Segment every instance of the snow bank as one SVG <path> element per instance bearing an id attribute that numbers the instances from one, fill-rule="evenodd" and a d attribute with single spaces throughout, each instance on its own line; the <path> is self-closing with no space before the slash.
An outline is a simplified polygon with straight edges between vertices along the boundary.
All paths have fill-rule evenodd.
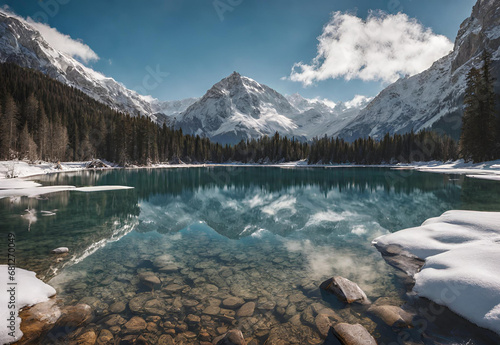
<path id="1" fill-rule="evenodd" d="M 127 186 L 113 185 L 109 185 L 107 186 L 97 186 L 81 187 L 73 189 L 74 191 L 85 192 L 90 192 L 107 191 L 116 190 L 133 189 L 134 187 Z"/>
<path id="2" fill-rule="evenodd" d="M 0 161 L 0 180 L 4 178 L 9 173 L 13 173 L 13 175 L 20 178 L 30 176 L 59 172 L 63 172 L 76 171 L 80 170 L 85 169 L 88 162 L 66 162 L 60 163 L 60 169 L 57 168 L 57 164 L 49 163 L 45 162 L 34 164 L 30 164 L 25 161 Z"/>
<path id="3" fill-rule="evenodd" d="M 500 335 L 500 212 L 449 211 L 438 217 L 427 220 L 419 227 L 404 230 L 377 238 L 373 242 L 377 248 L 385 248 L 390 245 L 399 245 L 412 254 L 425 260 L 425 264 L 419 273 L 415 274 L 415 281 L 414 292 L 448 308 L 479 326 L 489 329 Z"/>
<path id="4" fill-rule="evenodd" d="M 7 344 L 19 340 L 23 334 L 20 329 L 21 320 L 18 314 L 22 308 L 46 301 L 52 296 L 56 294 L 56 290 L 52 287 L 46 284 L 37 278 L 35 272 L 24 270 L 25 269 L 16 268 L 14 277 L 14 281 L 9 280 L 8 265 L 0 265 L 0 280 L 2 286 L 0 292 L 0 344 Z M 15 288 L 13 295 L 15 303 L 15 309 L 10 309 L 7 307 L 12 299 L 8 289 Z M 12 330 L 7 327 L 11 325 L 9 319 L 13 319 L 13 329 L 14 333 L 10 333 Z M 8 285 L 9 282 L 14 282 L 18 285 Z M 10 316 L 12 311 L 15 316 Z"/>
<path id="5" fill-rule="evenodd" d="M 500 181 L 500 175 L 466 175 L 467 177 L 472 178 L 488 180 Z"/>
<path id="6" fill-rule="evenodd" d="M 450 162 L 441 162 L 437 161 L 427 162 L 417 162 L 409 164 L 398 164 L 397 167 L 403 168 L 414 169 L 419 171 L 449 174 L 457 174 L 466 175 L 472 178 L 479 178 L 483 179 L 500 180 L 500 160 L 479 163 L 465 162 L 461 160 Z"/>
<path id="7" fill-rule="evenodd" d="M 0 199 L 8 197 L 12 198 L 25 196 L 30 198 L 52 193 L 67 191 L 90 192 L 107 191 L 116 190 L 131 189 L 134 187 L 114 185 L 106 186 L 102 186 L 80 187 L 62 185 L 60 186 L 53 186 L 37 187 L 39 186 L 24 188 L 3 189 L 2 190 L 0 186 Z M 23 180 L 19 180 L 22 185 Z"/>

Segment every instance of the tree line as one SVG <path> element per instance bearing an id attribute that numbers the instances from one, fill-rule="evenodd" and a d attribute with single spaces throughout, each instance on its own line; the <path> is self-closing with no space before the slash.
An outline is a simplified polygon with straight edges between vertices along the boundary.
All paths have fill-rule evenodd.
<path id="1" fill-rule="evenodd" d="M 461 155 L 464 159 L 478 162 L 500 159 L 500 116 L 497 112 L 496 101 L 498 96 L 494 93 L 494 79 L 491 72 L 491 56 L 489 52 L 485 50 L 482 56 L 482 65 L 480 68 L 472 67 L 467 76 L 467 85 L 464 100 L 464 112 L 462 122 L 462 130 L 460 140 L 460 151 Z"/>
<path id="2" fill-rule="evenodd" d="M 132 116 L 117 111 L 93 99 L 82 92 L 50 78 L 40 72 L 7 63 L 0 65 L 0 159 L 20 159 L 54 161 L 83 161 L 95 158 L 101 158 L 124 166 L 132 164 L 143 165 L 162 162 L 177 162 L 181 160 L 188 163 L 222 162 L 267 163 L 302 160 L 307 159 L 310 164 L 325 163 L 375 164 L 418 161 L 458 159 L 463 152 L 454 140 L 431 131 L 414 133 L 387 135 L 382 139 L 364 138 L 349 142 L 339 138 L 316 138 L 309 142 L 304 142 L 277 134 L 243 141 L 235 145 L 223 145 L 211 142 L 208 138 L 184 134 L 181 130 L 176 130 L 165 125 L 159 126 L 146 116 Z"/>

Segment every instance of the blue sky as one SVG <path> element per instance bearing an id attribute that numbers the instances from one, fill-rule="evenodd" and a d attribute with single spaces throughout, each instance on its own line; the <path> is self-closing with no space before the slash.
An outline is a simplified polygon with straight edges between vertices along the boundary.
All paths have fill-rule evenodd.
<path id="1" fill-rule="evenodd" d="M 375 96 L 390 81 L 369 77 L 362 80 L 356 74 L 348 81 L 342 71 L 335 78 L 320 73 L 321 65 L 317 65 L 307 87 L 301 75 L 294 82 L 288 78 L 295 63 L 302 62 L 306 66 L 315 65 L 312 61 L 317 55 L 318 36 L 322 34 L 325 25 L 330 22 L 334 11 L 346 12 L 365 20 L 372 10 L 381 10 L 389 14 L 402 12 L 417 20 L 422 26 L 453 41 L 461 23 L 470 13 L 475 0 L 258 0 L 194 0 L 186 1 L 155 0 L 141 1 L 119 0 L 19 0 L 0 1 L 0 4 L 6 5 L 18 15 L 42 19 L 62 33 L 84 42 L 99 56 L 99 60 L 86 63 L 91 67 L 123 83 L 130 88 L 144 91 L 143 80 L 152 68 L 167 74 L 156 87 L 147 89 L 148 93 L 162 100 L 169 100 L 201 96 L 216 82 L 235 71 L 252 78 L 285 94 L 299 93 L 308 98 L 318 97 L 347 102 L 357 94 Z M 336 63 L 334 55 L 329 68 Z"/>

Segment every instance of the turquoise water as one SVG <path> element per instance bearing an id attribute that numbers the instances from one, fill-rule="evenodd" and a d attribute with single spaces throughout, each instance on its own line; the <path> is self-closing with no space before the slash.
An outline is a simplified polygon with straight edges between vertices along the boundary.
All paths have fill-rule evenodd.
<path id="1" fill-rule="evenodd" d="M 318 291 L 319 283 L 333 275 L 341 275 L 359 284 L 373 302 L 384 297 L 389 304 L 406 305 L 410 309 L 417 309 L 426 303 L 408 295 L 400 275 L 384 261 L 370 243 L 375 237 L 409 227 L 420 225 L 425 219 L 439 215 L 450 209 L 466 209 L 500 211 L 500 184 L 493 181 L 474 180 L 463 177 L 384 169 L 350 168 L 325 169 L 237 168 L 212 168 L 123 170 L 52 175 L 34 178 L 46 185 L 130 185 L 135 189 L 89 193 L 66 192 L 49 195 L 47 200 L 28 199 L 0 200 L 0 222 L 3 232 L 16 232 L 19 266 L 34 270 L 57 288 L 59 298 L 67 304 L 86 303 L 94 307 L 94 320 L 87 326 L 99 331 L 109 329 L 117 340 L 132 336 L 123 323 L 137 315 L 152 324 L 142 331 L 150 344 L 156 343 L 165 333 L 186 344 L 197 344 L 201 341 L 211 341 L 226 329 L 238 328 L 257 345 L 289 333 L 288 343 L 324 343 L 309 319 L 310 306 L 319 303 L 334 310 L 343 321 L 363 324 L 382 344 L 397 341 L 398 333 L 369 317 L 363 308 L 346 306 Z M 409 331 L 411 344 L 496 344 L 499 339 L 449 313 L 444 313 L 421 333 L 416 330 Z M 220 303 L 229 296 L 236 296 L 257 306 L 251 317 L 240 317 Z M 70 247 L 70 254 L 61 258 L 46 254 L 60 245 Z M 161 284 L 153 287 L 143 283 L 139 277 L 151 273 L 161 280 Z M 27 208 L 33 209 L 34 217 L 23 217 Z M 71 338 L 73 334 L 67 331 L 63 337 Z"/>

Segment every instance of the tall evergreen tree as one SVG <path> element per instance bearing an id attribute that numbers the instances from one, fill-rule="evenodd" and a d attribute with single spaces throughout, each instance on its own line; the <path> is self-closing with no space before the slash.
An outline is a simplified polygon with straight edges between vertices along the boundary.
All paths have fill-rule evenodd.
<path id="1" fill-rule="evenodd" d="M 493 159 L 495 154 L 496 125 L 495 106 L 495 100 L 496 96 L 494 92 L 494 81 L 491 72 L 491 54 L 486 50 L 484 50 L 482 55 L 483 65 L 481 69 L 481 76 L 480 89 L 479 91 L 482 105 L 481 114 L 481 121 L 483 125 L 483 134 L 481 137 L 481 142 L 482 150 L 480 158 L 484 161 Z"/>
<path id="2" fill-rule="evenodd" d="M 0 134 L 1 138 L 1 142 L 0 153 L 3 159 L 9 159 L 13 158 L 13 155 L 16 150 L 17 136 L 17 124 L 18 108 L 12 96 L 9 93 L 5 98 L 3 109 L 3 115 L 1 119 L 1 130 Z"/>
<path id="3" fill-rule="evenodd" d="M 494 158 L 495 154 L 496 121 L 495 114 L 495 94 L 493 88 L 493 81 L 490 70 L 490 55 L 485 51 L 483 54 L 483 65 L 480 70 L 472 67 L 467 76 L 467 85 L 464 100 L 464 111 L 461 137 L 460 140 L 460 152 L 463 158 L 467 160 L 471 160 L 475 162 L 486 161 Z"/>
<path id="4" fill-rule="evenodd" d="M 19 150 L 20 154 L 19 158 L 24 159 L 28 159 L 29 161 L 33 161 L 37 159 L 38 155 L 37 154 L 37 146 L 32 136 L 29 132 L 28 127 L 27 121 L 21 132 L 19 139 Z"/>

